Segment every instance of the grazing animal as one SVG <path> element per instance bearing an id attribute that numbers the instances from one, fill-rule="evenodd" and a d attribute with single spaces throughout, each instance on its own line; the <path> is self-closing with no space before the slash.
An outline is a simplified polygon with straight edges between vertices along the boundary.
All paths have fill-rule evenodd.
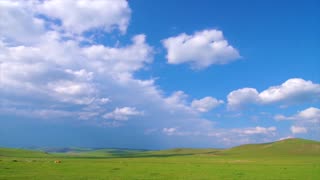
<path id="1" fill-rule="evenodd" d="M 54 163 L 61 163 L 61 160 L 55 160 Z"/>

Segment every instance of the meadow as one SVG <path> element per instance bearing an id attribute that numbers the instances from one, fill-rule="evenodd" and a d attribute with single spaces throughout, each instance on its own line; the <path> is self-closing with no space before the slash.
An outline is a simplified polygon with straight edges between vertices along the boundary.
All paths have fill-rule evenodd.
<path id="1" fill-rule="evenodd" d="M 0 179 L 306 179 L 320 179 L 320 142 L 300 139 L 289 139 L 272 143 L 260 144 L 244 145 L 228 149 L 187 149 L 185 148 L 156 151 L 121 149 L 93 149 L 75 148 L 36 150 L 28 150 L 4 148 L 0 148 Z M 60 160 L 62 163 L 54 163 L 55 160 Z"/>

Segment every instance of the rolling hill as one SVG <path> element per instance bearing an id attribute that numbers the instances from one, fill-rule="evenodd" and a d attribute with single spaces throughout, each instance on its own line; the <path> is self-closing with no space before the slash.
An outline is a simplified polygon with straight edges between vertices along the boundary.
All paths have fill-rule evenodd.
<path id="1" fill-rule="evenodd" d="M 292 139 L 287 139 L 279 141 L 269 143 L 259 144 L 251 144 L 243 145 L 231 148 L 223 151 L 222 153 L 228 155 L 232 155 L 253 156 L 290 156 L 295 155 L 293 156 L 306 155 L 310 156 L 315 155 L 320 155 L 320 142 L 316 141 L 296 138 L 290 138 Z"/>
<path id="2" fill-rule="evenodd" d="M 20 149 L 4 148 L 0 148 L 0 157 L 70 157 L 96 157 L 105 158 L 128 157 L 163 157 L 178 156 L 199 155 L 244 156 L 260 157 L 267 156 L 309 156 L 320 155 L 320 142 L 310 140 L 294 138 L 269 143 L 259 144 L 249 144 L 237 146 L 229 149 L 215 149 L 211 148 L 205 149 L 181 148 L 154 151 L 142 150 L 120 149 L 115 148 L 109 149 L 70 148 L 56 149 L 53 148 L 44 150 L 28 150 Z"/>
<path id="3" fill-rule="evenodd" d="M 28 150 L 22 149 L 6 148 L 0 148 L 0 157 L 50 157 L 50 154 L 47 153 L 42 151 Z"/>
<path id="4" fill-rule="evenodd" d="M 148 150 L 139 150 L 110 148 L 102 149 L 80 148 L 39 148 L 35 150 L 0 148 L 0 179 L 320 179 L 320 142 L 301 139 L 289 139 L 270 143 L 242 145 L 228 149 L 204 149 L 182 148 L 152 151 Z M 58 159 L 60 163 L 56 163 Z"/>

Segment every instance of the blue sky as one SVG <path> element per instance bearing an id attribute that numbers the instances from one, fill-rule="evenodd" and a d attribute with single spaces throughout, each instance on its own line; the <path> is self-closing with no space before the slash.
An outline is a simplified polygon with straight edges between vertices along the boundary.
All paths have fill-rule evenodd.
<path id="1" fill-rule="evenodd" d="M 226 1 L 198 0 L 179 1 L 113 0 L 102 1 L 94 0 L 71 1 L 47 0 L 14 1 L 0 0 L 0 59 L 1 65 L 0 94 L 0 146 L 20 147 L 47 146 L 117 147 L 155 149 L 178 147 L 228 147 L 246 143 L 260 143 L 293 137 L 297 137 L 320 140 L 320 47 L 319 2 L 315 0 L 299 1 L 270 1 L 260 2 L 252 0 L 239 1 L 231 0 Z"/>

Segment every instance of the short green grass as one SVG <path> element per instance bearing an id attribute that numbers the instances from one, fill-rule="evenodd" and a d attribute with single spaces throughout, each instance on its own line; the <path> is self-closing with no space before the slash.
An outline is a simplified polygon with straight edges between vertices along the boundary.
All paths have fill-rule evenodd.
<path id="1" fill-rule="evenodd" d="M 47 154 L 43 152 L 38 152 L 13 149 L 0 149 L 0 179 L 307 179 L 320 179 L 320 143 L 318 142 L 299 139 L 292 139 L 273 143 L 254 145 L 245 145 L 225 150 L 213 149 L 174 149 L 159 151 L 151 151 L 108 149 L 92 150 Z M 53 162 L 57 159 L 61 160 L 60 165 Z"/>

